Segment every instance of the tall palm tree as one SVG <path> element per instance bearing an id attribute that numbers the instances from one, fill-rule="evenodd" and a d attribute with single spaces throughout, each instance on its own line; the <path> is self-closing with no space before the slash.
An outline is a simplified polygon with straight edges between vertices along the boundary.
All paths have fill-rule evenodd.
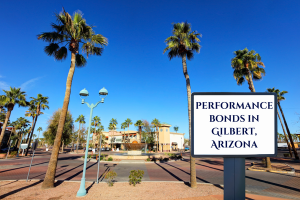
<path id="1" fill-rule="evenodd" d="M 159 147 L 158 142 L 159 144 L 159 138 L 158 134 L 159 134 L 158 130 L 160 125 L 160 121 L 159 120 L 155 118 L 155 119 L 152 120 L 151 125 L 156 128 L 156 149 L 157 147 L 156 151 L 160 150 L 158 149 Z"/>
<path id="2" fill-rule="evenodd" d="M 116 129 L 116 127 L 118 123 L 116 119 L 112 118 L 110 121 L 110 124 L 112 125 L 110 125 L 113 129 L 112 128 L 113 132 L 113 139 L 114 137 L 114 133 Z"/>
<path id="3" fill-rule="evenodd" d="M 141 136 L 142 126 L 144 126 L 144 124 L 142 120 L 137 120 L 137 122 L 133 125 L 139 128 L 140 144 L 141 142 Z"/>
<path id="4" fill-rule="evenodd" d="M 81 130 L 80 127 L 81 124 L 85 124 L 85 118 L 82 114 L 80 115 L 79 116 L 75 121 L 75 122 L 79 122 L 78 136 L 77 139 L 76 153 L 78 154 L 79 140 Z"/>
<path id="5" fill-rule="evenodd" d="M 275 89 L 274 86 L 271 90 L 271 88 L 267 88 L 267 91 L 270 92 L 275 92 L 277 94 L 277 98 L 278 102 L 277 103 L 282 115 L 284 122 L 289 138 L 291 144 L 295 157 L 295 159 L 299 160 L 299 156 L 296 149 L 289 129 L 283 112 L 281 107 L 280 102 L 281 101 L 285 100 L 285 96 L 284 98 L 283 95 L 289 92 L 285 91 L 280 91 L 279 89 Z M 279 117 L 279 112 L 278 115 Z M 281 119 L 280 120 L 281 122 Z M 289 144 L 288 145 L 289 147 Z"/>
<path id="6" fill-rule="evenodd" d="M 30 104 L 28 109 L 25 114 L 26 117 L 30 117 L 32 118 L 32 122 L 30 123 L 32 123 L 30 131 L 31 133 L 31 129 L 34 127 L 34 123 L 36 115 L 36 106 L 34 104 L 28 103 Z M 28 146 L 29 144 L 29 140 L 30 134 L 28 134 L 27 140 Z"/>
<path id="7" fill-rule="evenodd" d="M 7 111 L 5 121 L 3 125 L 0 137 L 0 148 L 1 150 L 1 146 L 4 134 L 5 134 L 6 127 L 10 118 L 11 113 L 14 108 L 15 105 L 18 105 L 23 107 L 28 106 L 28 102 L 26 100 L 26 95 L 24 91 L 21 91 L 21 88 L 15 88 L 10 87 L 10 90 L 3 90 L 5 94 L 0 96 L 0 100 L 1 104 L 5 106 L 7 109 Z"/>
<path id="8" fill-rule="evenodd" d="M 262 76 L 266 74 L 264 69 L 259 66 L 265 67 L 264 63 L 261 60 L 261 56 L 253 50 L 249 51 L 246 47 L 245 49 L 241 50 L 234 51 L 234 53 L 235 57 L 231 59 L 231 65 L 234 70 L 233 75 L 236 81 L 237 81 L 237 85 L 242 85 L 246 78 L 249 88 L 251 92 L 256 92 L 254 87 L 253 80 L 258 80 L 262 79 Z M 267 168 L 271 168 L 271 164 L 270 157 L 266 157 L 266 160 Z"/>
<path id="9" fill-rule="evenodd" d="M 110 130 L 114 130 L 114 125 L 111 123 L 109 123 L 108 129 Z M 111 136 L 110 142 L 111 146 L 111 148 L 113 148 L 113 144 L 114 138 Z"/>
<path id="10" fill-rule="evenodd" d="M 184 23 L 179 23 L 173 24 L 172 36 L 168 37 L 165 41 L 167 45 L 163 53 L 168 51 L 168 56 L 170 60 L 175 57 L 179 57 L 182 58 L 182 62 L 183 72 L 186 82 L 187 93 L 188 105 L 189 131 L 189 136 L 191 139 L 191 89 L 190 80 L 187 69 L 186 59 L 191 60 L 194 56 L 194 52 L 199 53 L 201 46 L 199 45 L 201 34 L 191 30 L 191 25 L 186 22 Z M 190 155 L 190 169 L 191 173 L 190 177 L 191 187 L 195 188 L 197 187 L 196 178 L 195 159 Z"/>
<path id="11" fill-rule="evenodd" d="M 91 125 L 95 127 L 94 129 L 95 133 L 96 137 L 97 136 L 96 125 L 97 127 L 101 120 L 98 116 L 95 116 L 92 120 L 92 121 Z M 95 143 L 93 138 L 93 145 L 95 149 Z"/>
<path id="12" fill-rule="evenodd" d="M 128 129 L 128 139 L 129 137 L 129 126 L 133 124 L 131 119 L 129 118 L 128 117 L 125 121 L 127 125 Z"/>
<path id="13" fill-rule="evenodd" d="M 18 158 L 19 156 L 20 148 L 21 142 L 22 144 L 23 134 L 27 132 L 24 129 L 30 125 L 29 123 L 31 122 L 26 119 L 22 117 L 20 117 L 17 119 L 19 127 L 22 130 L 19 133 L 18 151 L 17 156 Z"/>
<path id="14" fill-rule="evenodd" d="M 123 141 L 127 141 L 124 139 L 126 138 L 125 135 L 125 129 L 127 128 L 127 124 L 126 121 L 121 124 L 121 129 L 124 129 L 124 134 Z"/>
<path id="15" fill-rule="evenodd" d="M 83 53 L 86 53 L 87 57 L 90 55 L 94 55 L 101 56 L 103 51 L 103 47 L 107 45 L 107 38 L 99 34 L 94 34 L 93 27 L 88 25 L 80 12 L 75 12 L 72 18 L 63 8 L 62 12 L 56 15 L 57 24 L 52 23 L 53 32 L 44 32 L 38 35 L 38 38 L 49 43 L 44 50 L 47 55 L 52 56 L 57 60 L 63 60 L 67 58 L 68 50 L 71 52 L 71 64 L 67 78 L 66 89 L 62 111 L 60 118 L 56 136 L 50 160 L 45 178 L 41 188 L 45 189 L 54 187 L 54 181 L 57 164 L 58 155 L 60 147 L 64 124 L 67 114 L 71 91 L 72 81 L 75 69 L 75 66 L 80 67 L 85 66 L 87 62 L 83 55 L 79 54 L 79 50 L 80 44 L 82 44 L 81 48 Z M 68 44 L 68 49 L 65 46 Z"/>
<path id="16" fill-rule="evenodd" d="M 246 79 L 248 83 L 250 91 L 255 93 L 254 83 L 253 85 L 253 80 L 258 80 L 262 79 L 262 76 L 265 75 L 265 71 L 263 67 L 262 69 L 260 66 L 265 67 L 264 63 L 262 62 L 261 61 L 261 56 L 253 50 L 249 51 L 246 47 L 244 50 L 240 50 L 234 51 L 234 53 L 235 57 L 231 60 L 231 65 L 234 70 L 233 74 L 235 79 L 236 79 L 238 85 L 242 85 L 245 80 Z"/>
<path id="17" fill-rule="evenodd" d="M 39 132 L 39 136 L 40 134 L 40 132 L 43 131 L 42 127 L 40 127 L 36 130 Z"/>
<path id="18" fill-rule="evenodd" d="M 174 126 L 174 131 L 176 131 L 176 134 L 179 128 L 178 126 Z"/>
<path id="19" fill-rule="evenodd" d="M 29 148 L 29 144 L 31 143 L 32 136 L 34 132 L 35 127 L 38 117 L 44 113 L 40 111 L 42 110 L 49 109 L 49 106 L 46 104 L 49 104 L 49 100 L 48 102 L 49 97 L 45 97 L 41 94 L 38 94 L 37 97 L 38 98 L 30 97 L 31 99 L 30 104 L 34 106 L 36 109 L 35 119 L 34 124 L 31 130 L 31 134 L 29 140 L 28 145 L 25 156 L 27 156 Z"/>

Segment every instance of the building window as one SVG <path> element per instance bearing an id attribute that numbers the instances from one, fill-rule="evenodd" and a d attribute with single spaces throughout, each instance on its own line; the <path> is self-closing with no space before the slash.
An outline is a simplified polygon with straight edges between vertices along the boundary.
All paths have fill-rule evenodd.
<path id="1" fill-rule="evenodd" d="M 168 132 L 168 129 L 166 129 L 166 132 Z"/>
<path id="2" fill-rule="evenodd" d="M 161 132 L 163 132 L 163 129 L 160 129 Z"/>

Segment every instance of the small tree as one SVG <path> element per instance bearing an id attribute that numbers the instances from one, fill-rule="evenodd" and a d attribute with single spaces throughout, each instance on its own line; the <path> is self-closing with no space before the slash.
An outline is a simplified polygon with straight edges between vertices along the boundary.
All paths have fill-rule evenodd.
<path id="1" fill-rule="evenodd" d="M 116 172 L 112 170 L 113 171 L 109 171 L 105 176 L 105 179 L 107 179 L 107 183 L 109 186 L 109 187 L 113 186 L 114 182 L 114 180 L 113 179 L 117 177 L 117 173 Z"/>
<path id="2" fill-rule="evenodd" d="M 130 171 L 129 180 L 129 185 L 133 185 L 134 186 L 139 183 L 140 183 L 143 177 L 144 173 L 144 171 L 142 170 L 132 170 Z"/>

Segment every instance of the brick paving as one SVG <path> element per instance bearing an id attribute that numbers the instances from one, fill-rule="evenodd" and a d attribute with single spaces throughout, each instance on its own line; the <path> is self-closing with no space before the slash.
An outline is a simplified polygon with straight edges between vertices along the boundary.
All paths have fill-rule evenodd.
<path id="1" fill-rule="evenodd" d="M 108 163 L 100 162 L 100 182 L 106 181 L 103 178 L 108 171 L 113 170 L 117 172 L 118 176 L 116 180 L 119 182 L 128 182 L 129 170 L 136 169 L 140 169 L 145 171 L 144 181 L 176 181 L 189 182 L 190 168 L 188 154 L 183 154 L 185 159 L 172 162 L 160 163 Z M 246 189 L 249 193 L 274 197 L 296 199 L 300 199 L 300 177 L 292 175 L 263 172 L 258 172 L 246 170 Z M 223 185 L 223 158 L 202 158 L 196 160 L 196 166 L 197 182 L 202 183 L 208 183 L 218 185 Z M 69 154 L 60 154 L 56 174 L 56 180 L 63 180 L 80 181 L 82 175 L 83 161 L 79 159 L 83 155 Z M 14 159 L 0 160 L 0 180 L 15 180 L 26 179 L 31 158 L 18 158 Z M 43 180 L 48 166 L 50 155 L 49 153 L 44 155 L 42 153 L 34 158 L 29 179 L 38 179 Z M 86 181 L 95 181 L 97 172 L 97 162 L 87 162 Z M 272 159 L 272 162 L 283 162 L 288 164 L 300 171 L 300 163 L 292 162 L 290 160 L 276 159 Z M 260 158 L 255 158 L 251 160 L 247 159 L 245 168 L 249 167 L 253 161 Z"/>

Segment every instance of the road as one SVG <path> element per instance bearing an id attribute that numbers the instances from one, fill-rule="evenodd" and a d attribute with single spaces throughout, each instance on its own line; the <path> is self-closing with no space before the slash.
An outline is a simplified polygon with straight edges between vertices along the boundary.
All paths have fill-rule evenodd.
<path id="1" fill-rule="evenodd" d="M 113 170 L 118 174 L 116 181 L 123 182 L 127 182 L 130 170 L 136 169 L 145 170 L 143 181 L 178 181 L 189 182 L 190 169 L 189 158 L 189 153 L 183 153 L 184 159 L 172 162 L 160 163 L 146 163 L 142 162 L 138 163 L 119 162 L 119 163 L 100 162 L 100 173 L 99 181 L 105 181 L 104 176 L 108 171 Z M 246 190 L 251 193 L 261 195 L 276 197 L 296 199 L 300 199 L 300 176 L 292 175 L 263 172 L 258 172 L 246 170 Z M 218 187 L 223 184 L 223 158 L 201 158 L 196 160 L 196 166 L 197 182 L 214 184 Z M 75 181 L 81 181 L 83 166 L 83 160 L 80 159 L 83 154 L 69 154 L 65 153 L 59 155 L 59 159 L 56 174 L 56 180 Z M 0 180 L 15 180 L 26 179 L 31 158 L 28 157 L 24 158 L 16 158 L 4 160 L 0 160 Z M 44 179 L 50 157 L 50 153 L 39 150 L 34 158 L 29 179 Z M 87 164 L 86 181 L 95 181 L 97 173 L 97 163 L 90 161 Z M 300 172 L 300 163 L 282 158 L 273 158 L 272 163 L 287 163 Z M 245 168 L 249 167 L 255 158 L 251 159 L 246 159 L 246 164 Z M 111 154 L 115 152 L 104 152 L 107 154 Z"/>

